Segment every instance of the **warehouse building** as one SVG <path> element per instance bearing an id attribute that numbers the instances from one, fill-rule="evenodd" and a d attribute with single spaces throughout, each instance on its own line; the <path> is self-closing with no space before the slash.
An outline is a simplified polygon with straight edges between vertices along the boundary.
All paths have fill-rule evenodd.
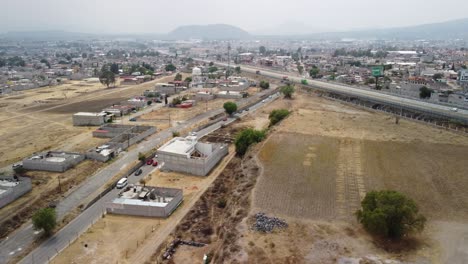
<path id="1" fill-rule="evenodd" d="M 73 116 L 73 125 L 76 126 L 98 126 L 102 125 L 107 122 L 112 121 L 112 116 L 114 115 L 103 112 L 98 113 L 82 112 L 78 112 L 80 113 L 75 113 Z"/>
<path id="2" fill-rule="evenodd" d="M 67 152 L 51 151 L 40 153 L 31 157 L 24 159 L 22 163 L 24 168 L 28 170 L 39 170 L 44 171 L 63 172 L 76 165 L 85 159 L 85 155 L 78 153 Z"/>
<path id="3" fill-rule="evenodd" d="M 168 188 L 136 185 L 134 186 L 130 186 L 126 188 L 119 194 L 119 198 L 114 199 L 112 202 L 106 204 L 106 209 L 107 213 L 125 215 L 152 217 L 158 217 L 165 218 L 171 215 L 176 208 L 180 205 L 183 199 L 183 193 L 182 189 Z"/>
<path id="4" fill-rule="evenodd" d="M 219 162 L 222 158 L 228 154 L 228 148 L 227 144 L 215 144 L 198 142 L 196 136 L 190 136 L 185 138 L 178 137 L 174 138 L 157 150 L 158 159 L 163 166 L 162 169 L 202 176 L 206 176 Z"/>

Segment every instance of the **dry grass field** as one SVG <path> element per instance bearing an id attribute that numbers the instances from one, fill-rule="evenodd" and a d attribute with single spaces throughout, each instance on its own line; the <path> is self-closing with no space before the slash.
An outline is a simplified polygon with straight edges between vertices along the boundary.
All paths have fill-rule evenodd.
<path id="1" fill-rule="evenodd" d="M 88 84 L 83 81 L 74 81 L 55 87 L 47 87 L 24 91 L 20 94 L 0 97 L 0 121 L 2 125 L 0 129 L 0 139 L 3 143 L 0 147 L 0 167 L 8 165 L 36 152 L 48 149 L 56 149 L 73 150 L 80 151 L 91 148 L 101 141 L 92 140 L 91 132 L 92 128 L 78 127 L 72 127 L 72 114 L 81 111 L 99 111 L 106 107 L 137 95 L 141 95 L 143 91 L 153 88 L 155 83 L 173 80 L 171 76 L 137 85 L 129 86 L 117 86 L 113 88 L 107 88 L 99 83 Z"/>
<path id="2" fill-rule="evenodd" d="M 237 228 L 241 234 L 239 241 L 242 249 L 230 260 L 243 263 L 336 263 L 351 258 L 360 258 L 371 255 L 381 259 L 388 259 L 418 263 L 464 263 L 468 260 L 466 252 L 468 233 L 468 193 L 464 190 L 468 189 L 466 154 L 468 150 L 468 137 L 428 126 L 404 120 L 397 126 L 391 116 L 359 109 L 311 95 L 302 94 L 291 101 L 293 114 L 276 127 L 259 152 L 258 158 L 263 169 L 253 190 L 250 215 L 260 212 L 286 219 L 290 226 L 287 230 L 267 235 L 249 231 L 249 218 L 245 219 Z M 389 251 L 374 243 L 358 224 L 353 215 L 368 190 L 392 189 L 400 191 L 412 198 L 419 204 L 421 210 L 428 218 L 427 228 L 413 244 Z"/>

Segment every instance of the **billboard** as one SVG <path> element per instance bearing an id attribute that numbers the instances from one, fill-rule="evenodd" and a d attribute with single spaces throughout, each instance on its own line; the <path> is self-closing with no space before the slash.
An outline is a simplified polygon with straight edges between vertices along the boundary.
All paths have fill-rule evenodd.
<path id="1" fill-rule="evenodd" d="M 375 77 L 381 77 L 383 74 L 383 67 L 381 66 L 374 66 L 376 67 L 372 67 L 371 72 L 372 70 L 372 76 Z"/>
<path id="2" fill-rule="evenodd" d="M 468 83 L 468 70 L 462 70 L 460 76 L 460 80 L 459 78 L 460 83 Z"/>

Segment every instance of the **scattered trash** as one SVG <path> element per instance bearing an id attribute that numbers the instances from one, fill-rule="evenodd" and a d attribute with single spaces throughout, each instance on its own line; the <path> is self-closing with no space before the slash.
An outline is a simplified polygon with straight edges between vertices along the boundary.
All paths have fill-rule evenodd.
<path id="1" fill-rule="evenodd" d="M 170 259 L 175 252 L 177 247 L 180 245 L 185 245 L 197 247 L 202 247 L 206 245 L 206 244 L 193 241 L 187 241 L 179 239 L 175 239 L 169 246 L 164 253 L 163 256 L 164 259 Z"/>
<path id="2" fill-rule="evenodd" d="M 276 217 L 269 217 L 264 213 L 258 213 L 254 215 L 255 219 L 255 222 L 253 226 L 253 230 L 261 232 L 268 233 L 272 232 L 275 228 L 287 228 L 288 224 L 283 220 Z"/>

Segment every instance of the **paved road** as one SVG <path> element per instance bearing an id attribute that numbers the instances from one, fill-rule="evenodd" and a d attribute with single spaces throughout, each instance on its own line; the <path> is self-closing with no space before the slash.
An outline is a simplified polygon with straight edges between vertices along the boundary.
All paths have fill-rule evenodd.
<path id="1" fill-rule="evenodd" d="M 122 156 L 116 161 L 104 169 L 93 176 L 75 192 L 60 203 L 57 207 L 58 213 L 63 216 L 64 213 L 77 207 L 81 200 L 91 194 L 104 185 L 126 165 L 136 160 L 139 152 L 147 152 L 167 139 L 172 137 L 172 130 L 183 130 L 192 126 L 210 117 L 224 112 L 223 109 L 216 109 L 197 116 L 179 125 L 172 129 L 165 130 L 151 137 L 136 148 Z M 104 210 L 105 203 L 116 197 L 117 191 L 113 190 L 107 194 L 90 207 L 50 238 L 45 241 L 19 263 L 46 263 L 64 249 L 75 239 L 101 217 Z M 31 224 L 15 233 L 10 239 L 3 241 L 0 245 L 0 263 L 5 263 L 13 256 L 19 253 L 18 248 L 24 248 L 32 243 L 35 237 Z M 242 99 L 237 102 L 240 107 L 247 104 L 253 100 L 257 100 L 267 94 L 274 92 L 270 89 L 257 94 L 252 97 Z M 223 121 L 221 121 L 210 126 L 198 132 L 197 136 L 201 136 L 219 128 Z M 140 177 L 133 176 L 129 179 L 131 183 L 136 182 L 150 171 L 145 171 Z M 144 169 L 153 168 L 145 165 Z"/>
<path id="2" fill-rule="evenodd" d="M 468 110 L 460 109 L 456 112 L 452 111 L 452 107 L 416 100 L 408 98 L 404 98 L 392 95 L 380 93 L 375 91 L 365 90 L 360 89 L 338 84 L 308 79 L 308 86 L 323 89 L 329 91 L 370 100 L 377 101 L 419 111 L 441 116 L 451 119 L 455 119 L 468 124 Z M 288 76 L 288 79 L 299 84 L 303 78 L 287 73 L 276 72 L 265 69 L 242 65 L 242 70 L 251 73 L 255 73 L 259 70 L 261 75 L 273 78 L 280 79 L 284 76 Z M 226 63 L 216 62 L 214 63 L 225 67 L 228 66 Z M 206 60 L 200 60 L 198 61 L 210 62 Z"/>

